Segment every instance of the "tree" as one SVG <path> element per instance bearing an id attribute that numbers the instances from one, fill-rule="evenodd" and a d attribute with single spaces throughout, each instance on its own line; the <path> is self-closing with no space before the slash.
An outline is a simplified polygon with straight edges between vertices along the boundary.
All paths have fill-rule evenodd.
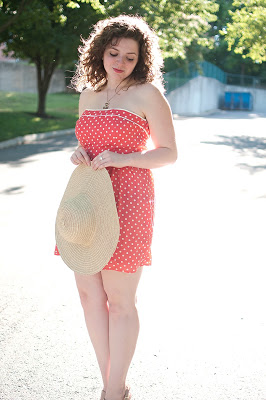
<path id="1" fill-rule="evenodd" d="M 64 64 L 77 58 L 77 48 L 80 43 L 80 34 L 88 36 L 90 27 L 104 16 L 104 9 L 98 0 L 79 0 L 75 1 L 65 0 L 33 0 L 30 5 L 26 4 L 23 11 L 16 22 L 11 25 L 8 30 L 2 33 L 1 38 L 6 44 L 7 51 L 13 51 L 15 56 L 22 59 L 26 59 L 35 64 L 37 69 L 38 91 L 38 105 L 37 114 L 42 117 L 46 117 L 45 106 L 46 95 L 48 90 L 50 81 L 55 68 L 60 64 Z M 1 12 L 5 11 L 6 17 L 11 16 L 18 12 L 19 2 L 15 0 L 6 2 L 2 2 Z"/>
<path id="2" fill-rule="evenodd" d="M 15 23 L 24 10 L 26 5 L 28 5 L 34 0 L 23 0 L 21 1 L 17 0 L 17 6 L 12 15 L 8 12 L 10 4 L 9 5 L 10 1 L 8 1 L 4 0 L 0 2 L 1 11 L 2 11 L 0 15 L 0 33 L 1 33 L 7 30 L 10 26 L 11 25 Z"/>
<path id="3" fill-rule="evenodd" d="M 152 26 L 159 36 L 164 57 L 172 57 L 182 59 L 186 59 L 188 49 L 193 41 L 200 46 L 211 46 L 212 40 L 206 36 L 211 26 L 210 22 L 215 20 L 218 7 L 214 0 L 82 0 L 21 0 L 7 0 L 0 2 L 0 19 L 10 20 L 19 13 L 21 3 L 24 2 L 23 10 L 15 22 L 8 25 L 8 29 L 0 34 L 0 42 L 6 42 L 7 51 L 13 51 L 16 57 L 28 60 L 36 65 L 38 80 L 38 115 L 45 116 L 45 100 L 52 74 L 58 65 L 73 62 L 77 57 L 77 48 L 80 43 L 80 35 L 88 36 L 91 26 L 101 18 L 118 15 L 122 13 L 142 15 L 151 26 Z"/>
<path id="4" fill-rule="evenodd" d="M 204 48 L 202 53 L 203 59 L 212 63 L 219 67 L 224 71 L 228 73 L 246 75 L 258 76 L 262 77 L 265 76 L 265 63 L 260 64 L 256 63 L 250 58 L 243 58 L 241 54 L 237 54 L 233 51 L 228 49 L 228 44 L 225 39 L 225 35 L 220 33 L 225 32 L 229 23 L 232 23 L 232 16 L 230 12 L 233 10 L 233 0 L 216 0 L 219 5 L 219 10 L 216 14 L 217 16 L 217 20 L 211 23 L 211 28 L 208 32 L 208 35 L 215 38 L 213 49 Z"/>
<path id="5" fill-rule="evenodd" d="M 236 54 L 241 54 L 243 58 L 251 58 L 254 62 L 259 63 L 266 61 L 266 0 L 247 0 L 243 1 L 235 0 L 233 3 L 235 10 L 229 12 L 232 17 L 232 22 L 228 23 L 226 28 L 222 31 L 228 44 L 229 52 L 232 48 Z"/>
<path id="6" fill-rule="evenodd" d="M 105 2 L 107 13 L 113 15 L 118 15 L 122 13 L 138 14 L 144 17 L 145 19 L 156 32 L 159 36 L 160 42 L 164 57 L 169 57 L 185 59 L 187 50 L 190 44 L 195 41 L 202 46 L 212 46 L 212 41 L 205 35 L 211 26 L 209 22 L 217 20 L 215 13 L 218 9 L 218 5 L 213 0 L 147 0 L 143 1 L 135 0 L 112 0 Z"/>

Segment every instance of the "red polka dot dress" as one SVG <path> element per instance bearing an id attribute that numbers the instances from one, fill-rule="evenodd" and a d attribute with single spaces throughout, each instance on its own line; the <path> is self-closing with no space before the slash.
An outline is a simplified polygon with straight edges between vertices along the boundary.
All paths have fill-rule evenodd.
<path id="1" fill-rule="evenodd" d="M 104 269 L 133 273 L 137 271 L 138 267 L 151 264 L 151 248 L 153 229 L 154 205 L 154 186 L 152 172 L 148 169 L 129 167 L 117 168 L 109 167 L 107 169 L 110 175 L 113 187 L 120 225 L 120 234 L 117 247 L 112 257 Z M 150 136 L 148 121 L 130 111 L 119 109 L 105 109 L 101 110 L 85 110 L 77 122 L 76 127 L 76 137 L 92 159 L 105 150 L 125 154 L 147 150 L 147 142 Z M 54 254 L 59 254 L 57 248 Z"/>

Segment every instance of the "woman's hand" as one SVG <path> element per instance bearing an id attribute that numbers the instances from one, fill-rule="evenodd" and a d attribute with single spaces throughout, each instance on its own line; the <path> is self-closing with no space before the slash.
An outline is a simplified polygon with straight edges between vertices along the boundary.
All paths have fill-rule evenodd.
<path id="1" fill-rule="evenodd" d="M 125 160 L 127 156 L 128 155 L 113 152 L 106 150 L 99 154 L 91 161 L 91 165 L 94 170 L 101 169 L 108 167 L 112 167 L 121 168 L 126 166 Z"/>
<path id="2" fill-rule="evenodd" d="M 74 152 L 70 158 L 71 162 L 76 165 L 83 164 L 85 164 L 89 166 L 91 165 L 91 162 L 89 157 L 87 153 L 83 147 L 81 146 L 79 146 Z"/>

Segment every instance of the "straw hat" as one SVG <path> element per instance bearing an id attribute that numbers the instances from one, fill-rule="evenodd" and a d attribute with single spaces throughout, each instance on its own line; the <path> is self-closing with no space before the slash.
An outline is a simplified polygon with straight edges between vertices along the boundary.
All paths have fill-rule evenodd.
<path id="1" fill-rule="evenodd" d="M 120 231 L 119 222 L 111 179 L 106 169 L 98 170 L 94 170 L 90 167 L 80 164 L 74 171 L 71 176 L 62 199 L 57 213 L 55 231 L 57 247 L 62 258 L 66 265 L 74 271 L 84 274 L 94 274 L 102 270 L 111 258 L 117 246 Z"/>

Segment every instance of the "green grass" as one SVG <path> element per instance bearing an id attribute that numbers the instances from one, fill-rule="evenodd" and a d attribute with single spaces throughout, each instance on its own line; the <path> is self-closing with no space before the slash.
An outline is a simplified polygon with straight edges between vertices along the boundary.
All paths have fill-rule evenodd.
<path id="1" fill-rule="evenodd" d="M 4 92 L 0 90 L 0 141 L 11 139 L 19 136 L 23 136 L 27 134 L 44 132 L 63 129 L 74 128 L 78 115 L 78 102 L 79 94 L 74 94 L 63 93 L 55 94 L 48 94 L 46 102 L 46 113 L 53 118 L 40 118 L 35 115 L 37 108 L 37 94 L 27 93 Z"/>

